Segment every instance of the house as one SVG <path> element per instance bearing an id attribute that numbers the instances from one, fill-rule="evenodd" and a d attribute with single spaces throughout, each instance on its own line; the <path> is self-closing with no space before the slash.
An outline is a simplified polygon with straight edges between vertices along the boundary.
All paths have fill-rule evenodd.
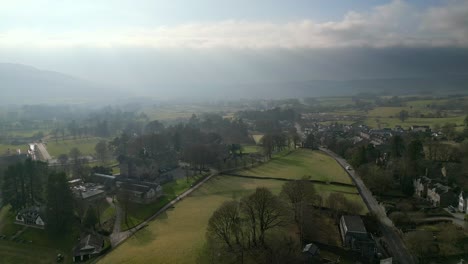
<path id="1" fill-rule="evenodd" d="M 411 131 L 414 132 L 430 132 L 430 126 L 422 126 L 414 125 L 410 127 Z"/>
<path id="2" fill-rule="evenodd" d="M 120 176 L 121 175 L 110 175 L 98 173 L 91 174 L 89 180 L 92 182 L 101 184 L 103 185 L 105 190 L 113 190 L 115 186 L 116 178 Z"/>
<path id="3" fill-rule="evenodd" d="M 82 180 L 80 179 L 75 179 L 68 181 L 69 186 L 72 187 L 80 185 L 82 182 Z"/>
<path id="4" fill-rule="evenodd" d="M 455 196 L 450 187 L 443 185 L 439 183 L 436 183 L 429 187 L 427 191 L 427 200 L 431 202 L 432 205 L 436 207 L 440 206 L 442 207 L 446 207 L 453 204 L 455 199 Z"/>
<path id="5" fill-rule="evenodd" d="M 368 233 L 360 216 L 352 215 L 343 215 L 340 219 L 339 227 L 342 239 L 343 245 L 349 248 L 354 251 L 360 252 L 361 255 L 369 259 L 373 259 L 376 255 L 376 244 L 372 236 Z"/>
<path id="6" fill-rule="evenodd" d="M 116 182 L 120 193 L 128 195 L 130 201 L 137 203 L 146 204 L 153 202 L 158 198 L 163 195 L 163 190 L 161 185 L 152 183 L 144 182 L 120 181 Z"/>
<path id="7" fill-rule="evenodd" d="M 432 181 L 431 179 L 425 176 L 423 176 L 413 180 L 413 183 L 415 192 L 415 196 L 419 197 L 420 198 L 426 198 L 427 196 L 427 192 L 428 188 Z"/>
<path id="8" fill-rule="evenodd" d="M 15 223 L 18 224 L 32 227 L 42 229 L 44 229 L 46 224 L 44 220 L 44 217 L 39 207 L 30 207 L 19 211 L 15 218 Z"/>
<path id="9" fill-rule="evenodd" d="M 106 195 L 105 191 L 103 190 L 104 186 L 92 183 L 83 183 L 85 184 L 78 185 L 71 188 L 74 195 L 77 200 L 82 201 L 88 202 L 88 203 L 96 201 L 102 199 L 104 199 Z"/>
<path id="10" fill-rule="evenodd" d="M 73 262 L 86 261 L 96 256 L 97 256 L 103 251 L 104 247 L 104 240 L 102 237 L 95 235 L 89 234 L 85 236 L 80 240 L 80 242 L 75 247 L 73 251 Z"/>
<path id="11" fill-rule="evenodd" d="M 461 191 L 459 196 L 458 199 L 458 210 L 462 213 L 464 213 L 468 214 L 468 195 L 464 195 L 463 191 Z"/>
<path id="12" fill-rule="evenodd" d="M 305 246 L 302 252 L 306 260 L 306 262 L 313 263 L 315 263 L 314 260 L 318 260 L 317 259 L 320 253 L 320 251 L 319 249 L 315 244 L 311 243 L 306 245 Z"/>

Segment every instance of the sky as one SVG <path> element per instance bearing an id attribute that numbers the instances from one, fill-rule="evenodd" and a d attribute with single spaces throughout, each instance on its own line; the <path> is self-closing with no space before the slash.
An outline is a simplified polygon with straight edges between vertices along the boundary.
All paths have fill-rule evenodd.
<path id="1" fill-rule="evenodd" d="M 261 83 L 317 79 L 351 79 L 440 74 L 459 74 L 468 71 L 468 1 L 454 0 L 441 1 L 425 0 L 357 0 L 353 1 L 333 0 L 299 0 L 295 1 L 239 0 L 178 0 L 164 1 L 128 0 L 74 1 L 70 0 L 48 1 L 0 0 L 0 62 L 27 64 L 42 69 L 62 72 L 93 81 L 126 88 L 131 85 L 138 91 L 156 90 L 160 93 L 182 91 L 191 86 L 217 85 L 229 83 Z"/>

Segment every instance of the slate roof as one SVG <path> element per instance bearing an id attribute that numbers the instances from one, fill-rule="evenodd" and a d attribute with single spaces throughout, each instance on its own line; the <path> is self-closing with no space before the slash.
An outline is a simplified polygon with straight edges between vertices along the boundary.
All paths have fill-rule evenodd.
<path id="1" fill-rule="evenodd" d="M 343 218 L 348 231 L 348 232 L 352 232 L 367 233 L 367 231 L 362 220 L 360 216 L 358 216 L 344 215 Z"/>
<path id="2" fill-rule="evenodd" d="M 304 248 L 302 252 L 305 253 L 312 254 L 310 255 L 315 255 L 317 254 L 319 249 L 315 244 L 311 243 L 309 244 L 307 244 Z"/>
<path id="3" fill-rule="evenodd" d="M 92 254 L 99 254 L 102 250 L 104 241 L 100 236 L 89 234 L 82 238 L 77 246 L 75 246 L 74 253 L 75 256 L 85 255 Z"/>

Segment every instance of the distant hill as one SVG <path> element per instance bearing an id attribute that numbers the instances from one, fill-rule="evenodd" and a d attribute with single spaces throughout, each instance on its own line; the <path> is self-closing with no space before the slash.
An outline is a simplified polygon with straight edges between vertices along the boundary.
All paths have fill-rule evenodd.
<path id="1" fill-rule="evenodd" d="M 33 67 L 19 64 L 0 63 L 0 92 L 1 90 L 0 102 L 5 103 L 20 104 L 25 103 L 29 104 L 34 103 L 68 103 L 72 100 L 91 100 L 96 98 L 105 94 L 106 89 L 91 82 L 64 74 L 56 72 L 40 70 Z"/>
<path id="2" fill-rule="evenodd" d="M 173 80 L 173 84 L 168 84 L 164 86 L 154 85 L 138 94 L 133 91 L 142 87 L 133 86 L 125 91 L 100 85 L 68 75 L 56 72 L 40 70 L 33 67 L 17 64 L 0 63 L 0 104 L 30 104 L 49 103 L 53 104 L 83 102 L 91 103 L 100 102 L 107 104 L 113 102 L 124 103 L 132 100 L 131 95 L 147 99 L 162 97 L 169 99 L 177 98 L 177 94 L 182 94 L 188 98 L 200 100 L 248 98 L 262 98 L 266 99 L 331 96 L 350 96 L 365 93 L 384 95 L 414 95 L 418 94 L 433 95 L 468 94 L 468 75 L 456 75 L 404 78 L 361 79 L 340 81 L 332 80 L 291 81 L 279 82 L 257 82 L 233 83 L 226 81 L 228 83 L 189 83 L 184 86 L 177 85 L 179 80 Z M 153 87 L 161 88 L 156 92 Z"/>

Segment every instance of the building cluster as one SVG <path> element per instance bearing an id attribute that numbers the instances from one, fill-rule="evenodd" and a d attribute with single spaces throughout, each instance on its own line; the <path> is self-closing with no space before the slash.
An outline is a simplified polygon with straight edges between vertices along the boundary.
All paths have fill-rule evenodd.
<path id="1" fill-rule="evenodd" d="M 437 207 L 446 207 L 450 205 L 453 205 L 456 199 L 456 195 L 450 187 L 440 183 L 434 180 L 424 176 L 414 179 L 413 184 L 415 192 L 415 196 L 420 198 L 425 199 L 430 202 L 432 206 Z"/>

